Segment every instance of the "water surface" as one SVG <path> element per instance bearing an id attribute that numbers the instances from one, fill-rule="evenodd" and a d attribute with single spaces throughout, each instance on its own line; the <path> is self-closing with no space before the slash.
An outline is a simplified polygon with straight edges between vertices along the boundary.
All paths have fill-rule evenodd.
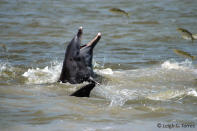
<path id="1" fill-rule="evenodd" d="M 38 0 L 1 0 L 0 3 L 0 110 L 0 129 L 4 131 L 49 130 L 94 130 L 158 130 L 157 124 L 184 124 L 191 123 L 197 126 L 197 64 L 196 60 L 193 60 L 176 55 L 172 49 L 178 49 L 186 51 L 197 57 L 197 41 L 192 42 L 181 38 L 180 34 L 175 29 L 179 27 L 187 29 L 193 33 L 197 33 L 197 1 L 193 0 L 182 1 L 180 0 L 134 0 L 130 1 L 125 0 L 121 1 L 113 0 L 80 0 L 76 1 L 62 0 L 57 1 L 53 0 L 42 1 Z M 101 85 L 95 87 L 91 94 L 91 98 L 82 98 L 70 97 L 69 95 L 86 83 L 77 85 L 65 84 L 61 84 L 56 82 L 59 77 L 66 47 L 68 43 L 76 33 L 79 26 L 83 26 L 84 30 L 83 43 L 89 42 L 98 32 L 102 32 L 102 37 L 94 51 L 94 66 L 95 72 L 102 75 L 105 79 Z M 109 8 L 120 8 L 128 12 L 130 17 L 110 12 Z M 195 130 L 195 128 L 174 128 L 171 130 Z"/>

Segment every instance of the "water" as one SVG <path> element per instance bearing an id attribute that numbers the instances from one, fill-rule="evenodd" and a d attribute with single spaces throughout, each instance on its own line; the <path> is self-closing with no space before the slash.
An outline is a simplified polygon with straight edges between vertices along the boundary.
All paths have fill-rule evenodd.
<path id="1" fill-rule="evenodd" d="M 182 1 L 178 0 L 167 0 L 163 1 L 151 0 L 141 0 L 125 1 L 108 0 L 104 1 L 84 0 L 73 1 L 63 0 L 56 1 L 50 0 L 45 1 L 35 0 L 1 0 L 0 3 L 0 110 L 0 129 L 4 131 L 49 130 L 85 130 L 89 131 L 100 130 L 159 130 L 156 124 L 185 124 L 190 123 L 197 124 L 197 61 L 189 59 L 176 55 L 172 49 L 181 49 L 197 57 L 197 41 L 192 42 L 187 40 L 182 39 L 176 28 L 180 27 L 188 29 L 193 33 L 197 33 L 196 20 L 197 22 L 197 1 L 193 0 Z M 86 43 L 94 37 L 98 32 L 102 32 L 102 37 L 94 51 L 94 66 L 95 72 L 102 75 L 105 79 L 101 85 L 95 87 L 91 94 L 91 98 L 82 98 L 70 97 L 69 95 L 86 83 L 76 85 L 55 83 L 59 77 L 64 57 L 65 49 L 68 43 L 76 33 L 79 26 L 84 27 L 84 34 L 82 42 Z M 108 10 L 115 7 L 123 9 L 131 14 L 129 18 L 123 15 L 113 13 Z M 172 130 L 195 130 L 195 128 L 187 128 L 181 127 L 178 129 L 173 127 Z"/>

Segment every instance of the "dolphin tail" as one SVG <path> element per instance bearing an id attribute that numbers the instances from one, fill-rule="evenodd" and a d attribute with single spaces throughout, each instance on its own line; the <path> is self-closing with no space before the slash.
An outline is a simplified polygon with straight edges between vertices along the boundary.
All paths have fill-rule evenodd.
<path id="1" fill-rule="evenodd" d="M 70 96 L 83 97 L 89 97 L 90 95 L 91 90 L 95 87 L 95 83 L 94 82 L 87 85 L 84 86 L 70 95 Z"/>

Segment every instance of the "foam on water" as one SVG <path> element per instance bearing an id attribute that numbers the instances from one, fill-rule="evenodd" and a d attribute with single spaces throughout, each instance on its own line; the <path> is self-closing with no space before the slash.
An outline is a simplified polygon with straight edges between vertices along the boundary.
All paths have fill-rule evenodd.
<path id="1" fill-rule="evenodd" d="M 29 69 L 21 75 L 26 78 L 27 78 L 27 79 L 26 83 L 29 84 L 40 84 L 49 83 L 53 83 L 57 81 L 60 75 L 62 67 L 62 62 L 53 61 L 53 63 L 52 61 L 50 66 L 51 67 L 47 66 L 43 68 L 38 68 L 38 67 L 34 69 Z M 113 73 L 112 69 L 108 68 L 104 69 L 99 69 L 101 70 L 95 69 L 95 72 L 99 74 L 103 74 L 112 75 Z M 96 63 L 98 67 L 100 65 Z M 4 67 L 3 65 L 2 70 Z"/>
<path id="2" fill-rule="evenodd" d="M 191 88 L 191 89 L 188 90 L 187 95 L 188 95 L 192 96 L 197 97 L 197 93 L 196 90 Z"/>
<path id="3" fill-rule="evenodd" d="M 110 106 L 120 106 L 124 105 L 127 101 L 141 98 L 144 99 L 149 99 L 157 101 L 168 101 L 177 98 L 181 99 L 188 95 L 195 97 L 197 96 L 197 93 L 195 89 L 179 84 L 181 85 L 166 86 L 166 83 L 169 83 L 169 80 L 176 81 L 186 81 L 190 82 L 190 80 L 186 78 L 188 78 L 188 76 L 192 78 L 194 80 L 196 75 L 195 74 L 196 69 L 194 67 L 191 61 L 187 60 L 180 62 L 173 61 L 171 60 L 167 60 L 158 67 L 156 67 L 145 69 L 127 70 L 126 72 L 125 70 L 121 71 L 114 71 L 107 69 L 97 70 L 97 72 L 106 76 L 107 75 L 113 77 L 118 77 L 119 82 L 106 85 L 99 86 L 94 89 L 95 93 L 93 94 L 99 94 L 100 96 L 110 100 Z M 182 76 L 178 77 L 180 74 L 184 74 Z M 108 73 L 109 71 L 113 73 Z M 174 70 L 173 72 L 170 70 Z M 159 85 L 157 84 L 159 81 Z"/>
<path id="4" fill-rule="evenodd" d="M 181 99 L 188 95 L 190 96 L 197 97 L 197 93 L 195 89 L 189 88 L 191 89 L 179 90 L 172 90 L 162 91 L 148 96 L 147 98 L 153 100 L 166 101 L 170 100 L 174 98 L 181 97 L 178 99 Z"/>
<path id="5" fill-rule="evenodd" d="M 42 69 L 40 68 L 32 69 L 28 69 L 25 73 L 24 71 L 24 75 L 23 73 L 22 76 L 27 78 L 27 79 L 26 83 L 29 84 L 38 84 L 49 83 L 53 83 L 57 81 L 60 75 L 62 66 L 62 63 L 55 61 L 56 62 L 51 62 L 51 66 L 49 66 L 51 67 L 47 66 Z"/>
<path id="6" fill-rule="evenodd" d="M 193 69 L 192 62 L 193 61 L 189 61 L 187 58 L 185 61 L 181 62 L 177 62 L 173 60 L 170 61 L 170 60 L 165 61 L 163 64 L 161 64 L 162 69 L 171 69 L 180 70 L 184 70 Z"/>
<path id="7" fill-rule="evenodd" d="M 156 92 L 158 93 L 151 94 L 148 96 L 147 97 L 148 99 L 160 101 L 167 101 L 174 98 L 184 96 L 182 95 L 186 94 L 186 92 L 182 90 L 178 91 L 180 90 L 165 90 L 167 91 Z"/>
<path id="8" fill-rule="evenodd" d="M 135 90 L 123 89 L 117 89 L 116 87 L 112 86 L 99 86 L 94 89 L 95 94 L 99 94 L 99 96 L 101 96 L 105 98 L 110 101 L 110 105 L 108 106 L 122 106 L 128 101 L 133 100 L 148 99 L 156 101 L 169 101 L 175 98 L 178 98 L 178 100 L 182 99 L 186 96 L 188 95 L 190 96 L 197 97 L 197 93 L 195 89 L 179 90 L 169 90 L 157 92 L 152 91 L 146 92 L 148 91 L 142 91 L 134 89 Z"/>
<path id="9" fill-rule="evenodd" d="M 181 97 L 187 95 L 197 97 L 197 93 L 195 89 L 191 88 L 187 89 L 187 87 L 166 87 L 166 83 L 169 79 L 181 81 L 184 81 L 186 76 L 174 78 L 173 77 L 180 74 L 180 70 L 184 74 L 189 72 L 189 75 L 193 76 L 196 69 L 193 66 L 191 61 L 187 60 L 180 62 L 173 61 L 167 60 L 159 66 L 145 69 L 127 70 L 118 71 L 114 71 L 110 68 L 95 69 L 95 72 L 109 78 L 109 82 L 105 83 L 105 85 L 97 85 L 94 89 L 92 93 L 99 97 L 105 98 L 110 101 L 110 106 L 123 106 L 127 101 L 131 100 L 135 100 L 139 98 L 145 99 L 149 99 L 158 101 L 168 101 L 174 98 Z M 51 67 L 47 66 L 43 68 L 29 69 L 25 72 L 22 76 L 27 78 L 26 84 L 34 84 L 53 83 L 57 81 L 59 77 L 63 63 L 55 61 L 57 62 L 52 62 Z M 161 83 L 159 85 L 155 85 L 158 81 Z M 1 70 L 5 68 L 5 66 L 1 66 Z M 175 70 L 173 72 L 173 76 L 171 70 Z M 100 64 L 95 65 L 98 67 Z"/>
<path id="10" fill-rule="evenodd" d="M 6 77 L 10 77 L 9 74 L 11 74 L 14 78 L 15 76 L 15 71 L 14 67 L 13 67 L 7 62 L 2 62 L 0 61 L 1 62 L 0 65 L 0 76 Z"/>
<path id="11" fill-rule="evenodd" d="M 110 85 L 101 85 L 103 86 L 99 86 L 94 89 L 95 94 L 96 94 L 109 100 L 110 102 L 110 106 L 123 106 L 127 100 L 132 99 L 136 99 L 138 95 L 138 94 L 137 90 L 121 89 L 117 86 L 119 85 L 114 86 Z"/>
<path id="12" fill-rule="evenodd" d="M 0 63 L 0 73 L 1 73 L 7 69 L 7 63 Z"/>
<path id="13" fill-rule="evenodd" d="M 96 69 L 95 72 L 100 74 L 104 74 L 111 75 L 113 74 L 113 72 L 111 68 L 107 68 L 105 69 L 99 69 L 101 70 Z"/>

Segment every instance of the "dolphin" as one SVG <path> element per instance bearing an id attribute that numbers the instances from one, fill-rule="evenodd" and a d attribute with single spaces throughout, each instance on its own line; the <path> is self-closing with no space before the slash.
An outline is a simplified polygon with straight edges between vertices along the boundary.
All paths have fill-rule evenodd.
<path id="1" fill-rule="evenodd" d="M 60 77 L 58 81 L 59 82 L 65 83 L 68 82 L 72 84 L 75 84 L 82 83 L 85 81 L 89 82 L 91 83 L 86 86 L 82 87 L 83 91 L 78 91 L 78 93 L 73 93 L 72 96 L 82 96 L 89 97 L 90 90 L 91 91 L 94 87 L 96 82 L 93 79 L 95 75 L 94 75 L 92 63 L 93 54 L 93 50 L 96 45 L 100 39 L 101 37 L 101 33 L 98 33 L 95 38 L 92 39 L 89 43 L 82 45 L 81 44 L 81 40 L 83 32 L 83 28 L 81 26 L 78 30 L 78 32 L 73 38 L 68 45 L 65 54 L 65 56 L 62 69 L 61 72 Z"/>

